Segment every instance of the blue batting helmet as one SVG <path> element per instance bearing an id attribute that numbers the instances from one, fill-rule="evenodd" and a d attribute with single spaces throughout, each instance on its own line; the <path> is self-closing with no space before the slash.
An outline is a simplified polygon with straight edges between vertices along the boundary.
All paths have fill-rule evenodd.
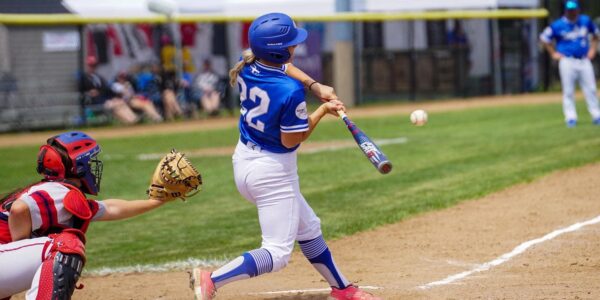
<path id="1" fill-rule="evenodd" d="M 301 28 L 297 28 L 293 20 L 288 15 L 281 13 L 270 13 L 265 15 L 261 16 L 254 20 L 250 26 L 248 34 L 250 47 L 256 57 L 262 59 L 275 63 L 286 63 L 291 57 L 288 47 L 300 44 L 307 38 L 307 31 Z"/>
<path id="2" fill-rule="evenodd" d="M 38 160 L 37 171 L 49 180 L 58 180 L 70 178 L 76 178 L 80 179 L 82 184 L 81 188 L 83 192 L 94 195 L 98 194 L 102 171 L 102 162 L 96 158 L 100 151 L 100 147 L 94 139 L 82 132 L 73 131 L 60 134 L 47 140 L 47 144 L 40 147 L 38 155 Z"/>

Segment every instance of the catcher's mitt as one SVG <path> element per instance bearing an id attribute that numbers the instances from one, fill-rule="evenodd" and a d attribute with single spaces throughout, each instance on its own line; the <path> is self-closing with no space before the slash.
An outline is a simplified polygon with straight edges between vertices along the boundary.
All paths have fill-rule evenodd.
<path id="1" fill-rule="evenodd" d="M 151 179 L 151 183 L 147 192 L 150 198 L 163 201 L 170 201 L 179 198 L 185 201 L 187 197 L 191 197 L 199 191 L 202 184 L 201 174 L 198 171 L 185 156 L 184 154 L 172 148 L 171 152 L 160 160 Z"/>

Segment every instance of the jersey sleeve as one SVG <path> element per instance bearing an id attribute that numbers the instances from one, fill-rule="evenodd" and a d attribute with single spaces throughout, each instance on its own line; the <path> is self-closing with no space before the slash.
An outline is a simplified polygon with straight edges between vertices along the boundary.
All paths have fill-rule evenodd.
<path id="1" fill-rule="evenodd" d="M 92 212 L 92 221 L 95 221 L 102 217 L 106 211 L 106 207 L 104 203 L 101 201 L 92 200 L 88 200 L 89 205 Z"/>
<path id="2" fill-rule="evenodd" d="M 40 209 L 38 205 L 38 201 L 27 194 L 23 194 L 18 200 L 20 200 L 24 202 L 28 207 L 30 212 L 32 227 L 32 231 L 38 230 L 42 227 L 43 223 L 42 217 L 40 213 Z"/>
<path id="3" fill-rule="evenodd" d="M 284 133 L 304 132 L 309 129 L 307 108 L 305 98 L 305 94 L 303 89 L 299 88 L 293 92 L 285 105 L 280 122 L 280 131 Z"/>
<path id="4" fill-rule="evenodd" d="M 63 200 L 69 189 L 59 184 L 53 184 L 49 183 L 42 188 L 35 188 L 21 195 L 19 199 L 23 201 L 28 207 L 30 212 L 32 227 L 32 231 L 46 232 L 50 228 L 60 225 L 59 219 L 59 215 L 62 210 L 62 207 L 64 207 Z"/>
<path id="5" fill-rule="evenodd" d="M 554 37 L 554 31 L 552 27 L 553 26 L 549 26 L 544 29 L 544 30 L 540 35 L 540 37 L 539 37 L 541 41 L 547 44 L 551 43 Z"/>
<path id="6" fill-rule="evenodd" d="M 586 18 L 586 22 L 587 22 L 586 26 L 588 29 L 589 33 L 596 37 L 600 37 L 600 30 L 592 20 L 590 17 Z"/>

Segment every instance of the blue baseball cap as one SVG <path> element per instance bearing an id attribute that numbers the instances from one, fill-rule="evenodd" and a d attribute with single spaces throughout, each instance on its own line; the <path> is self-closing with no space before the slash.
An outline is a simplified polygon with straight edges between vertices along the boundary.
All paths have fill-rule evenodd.
<path id="1" fill-rule="evenodd" d="M 568 10 L 574 10 L 579 9 L 579 3 L 577 1 L 573 0 L 567 0 L 565 4 L 565 9 Z"/>

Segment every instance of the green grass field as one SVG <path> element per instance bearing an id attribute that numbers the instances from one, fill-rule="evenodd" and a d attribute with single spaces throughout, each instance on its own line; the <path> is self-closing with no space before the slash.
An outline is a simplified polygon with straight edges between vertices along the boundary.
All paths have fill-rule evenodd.
<path id="1" fill-rule="evenodd" d="M 600 161 L 600 127 L 591 125 L 587 112 L 580 106 L 580 125 L 573 129 L 564 128 L 560 105 L 548 105 L 482 109 L 430 114 L 430 121 L 426 127 L 412 127 L 406 115 L 389 117 L 353 120 L 373 139 L 407 137 L 407 143 L 383 146 L 383 150 L 394 163 L 394 169 L 390 175 L 380 175 L 357 148 L 303 155 L 299 156 L 299 170 L 303 193 L 322 221 L 325 238 L 337 238 L 398 221 L 421 212 L 447 207 L 468 199 L 474 199 L 518 183 L 527 182 L 553 171 Z M 260 245 L 260 233 L 254 206 L 242 199 L 234 186 L 230 156 L 191 159 L 202 171 L 205 184 L 202 192 L 187 203 L 175 202 L 142 216 L 126 221 L 93 223 L 88 234 L 88 269 L 166 262 L 190 258 L 207 259 L 221 259 L 234 256 Z M 156 161 L 140 161 L 135 158 L 142 153 L 166 153 L 172 146 L 185 152 L 194 149 L 235 145 L 237 138 L 236 128 L 202 132 L 100 140 L 103 149 L 104 171 L 100 198 L 142 199 Z M 35 170 L 36 147 L 0 149 L 3 177 L 0 183 L 0 192 L 5 192 L 38 179 Z M 309 140 L 341 140 L 352 139 L 342 122 L 323 122 Z"/>

